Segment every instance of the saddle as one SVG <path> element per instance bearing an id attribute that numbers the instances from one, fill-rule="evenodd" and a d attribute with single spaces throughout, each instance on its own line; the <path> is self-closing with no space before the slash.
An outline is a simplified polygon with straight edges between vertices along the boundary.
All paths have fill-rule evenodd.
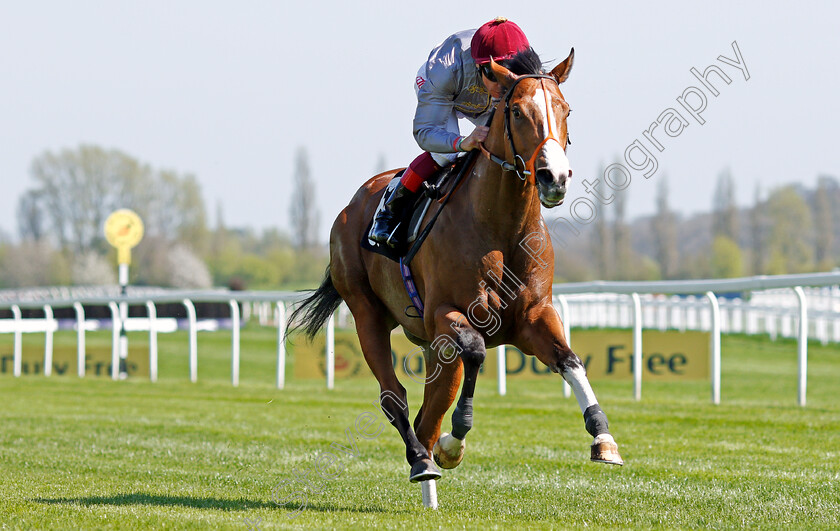
<path id="1" fill-rule="evenodd" d="M 400 240 L 406 242 L 401 248 L 396 249 L 373 242 L 367 238 L 373 223 L 372 217 L 365 230 L 361 243 L 362 248 L 382 255 L 398 263 L 407 255 L 413 256 L 419 248 L 429 230 L 436 220 L 436 216 L 431 219 L 428 225 L 424 228 L 422 222 L 431 207 L 433 202 L 450 193 L 454 192 L 456 176 L 460 173 L 468 158 L 465 154 L 461 154 L 452 164 L 438 171 L 436 175 L 424 182 L 422 192 L 414 203 L 405 214 L 397 229 L 401 236 Z M 374 213 L 374 217 L 384 206 L 385 198 L 388 194 L 399 182 L 405 170 L 396 174 L 386 187 L 381 198 L 377 209 Z M 442 209 L 446 202 L 442 202 L 440 208 Z M 422 234 L 421 229 L 425 229 Z"/>

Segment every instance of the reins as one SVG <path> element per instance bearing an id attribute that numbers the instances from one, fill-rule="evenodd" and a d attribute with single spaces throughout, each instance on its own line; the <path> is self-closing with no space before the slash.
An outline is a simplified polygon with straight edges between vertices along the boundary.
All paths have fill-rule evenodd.
<path id="1" fill-rule="evenodd" d="M 545 87 L 543 79 L 548 79 L 558 83 L 554 77 L 543 74 L 531 74 L 518 76 L 505 95 L 504 120 L 505 134 L 514 158 L 513 163 L 489 152 L 483 144 L 479 144 L 480 151 L 491 161 L 501 166 L 504 171 L 512 171 L 523 181 L 534 175 L 534 164 L 541 147 L 550 140 L 560 143 L 551 119 L 551 111 L 546 100 L 546 118 L 549 122 L 549 134 L 535 149 L 530 159 L 526 161 L 521 155 L 517 154 L 510 126 L 510 101 L 517 84 L 526 78 L 540 79 L 541 87 Z M 407 268 L 430 232 L 435 222 L 454 193 L 460 186 L 472 168 L 478 154 L 475 150 L 467 154 L 467 159 L 454 180 L 449 192 L 442 198 L 438 202 L 440 206 L 418 236 L 403 258 L 401 263 Z M 486 123 L 488 127 L 492 124 L 493 118 L 498 107 L 494 107 Z M 522 165 L 522 170 L 517 166 L 520 161 Z"/>
<path id="2" fill-rule="evenodd" d="M 549 140 L 553 140 L 562 145 L 556 133 L 549 106 L 546 101 L 546 118 L 549 122 L 549 134 L 535 149 L 531 157 L 526 161 L 521 155 L 517 154 L 510 125 L 510 101 L 517 85 L 524 79 L 540 79 L 541 87 L 545 88 L 543 79 L 548 79 L 557 84 L 555 77 L 543 74 L 520 75 L 506 92 L 504 99 L 504 120 L 505 134 L 514 160 L 512 163 L 492 153 L 484 146 L 483 142 L 479 144 L 480 151 L 491 161 L 500 166 L 505 171 L 513 171 L 523 181 L 534 175 L 534 164 L 539 151 Z M 518 165 L 521 161 L 522 167 L 521 171 Z"/>
<path id="3" fill-rule="evenodd" d="M 454 193 L 460 185 L 465 177 L 472 168 L 477 158 L 477 151 L 472 151 L 467 155 L 467 159 L 456 176 L 449 192 L 437 202 L 441 205 L 420 233 L 402 260 L 407 268 L 433 227 L 435 222 Z M 495 107 L 491 112 L 485 125 L 489 127 L 495 114 Z"/>

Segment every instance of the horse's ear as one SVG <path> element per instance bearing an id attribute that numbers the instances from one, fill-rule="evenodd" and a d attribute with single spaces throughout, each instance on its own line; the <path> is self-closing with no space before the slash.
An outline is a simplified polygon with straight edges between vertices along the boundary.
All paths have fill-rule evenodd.
<path id="1" fill-rule="evenodd" d="M 490 65 L 492 72 L 498 81 L 506 90 L 515 83 L 519 76 L 515 74 L 503 66 L 497 63 L 491 58 Z"/>
<path id="2" fill-rule="evenodd" d="M 572 48 L 568 57 L 564 61 L 559 64 L 551 71 L 551 75 L 556 79 L 558 83 L 562 83 L 568 78 L 572 68 L 574 59 L 574 48 Z"/>

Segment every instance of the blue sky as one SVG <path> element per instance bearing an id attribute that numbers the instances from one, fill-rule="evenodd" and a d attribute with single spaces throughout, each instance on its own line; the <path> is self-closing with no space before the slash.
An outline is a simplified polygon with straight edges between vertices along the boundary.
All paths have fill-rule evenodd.
<path id="1" fill-rule="evenodd" d="M 577 63 L 563 90 L 574 111 L 569 123 L 573 144 L 568 153 L 575 176 L 567 203 L 550 213 L 563 215 L 575 197 L 584 194 L 582 179 L 598 177 L 599 167 L 617 157 L 668 107 L 679 108 L 676 99 L 688 87 L 699 83 L 688 70 L 718 63 L 733 79 L 708 101 L 702 126 L 692 121 L 679 137 L 664 140 L 657 173 L 647 180 L 635 172 L 630 189 L 630 215 L 653 213 L 656 182 L 667 173 L 673 207 L 684 215 L 709 209 L 717 173 L 728 166 L 734 175 L 738 202 L 750 205 L 757 182 L 766 190 L 790 181 L 813 185 L 819 173 L 840 175 L 840 150 L 835 147 L 840 109 L 836 94 L 840 7 L 830 3 L 605 3 L 594 9 L 566 2 L 485 2 L 468 8 L 449 2 L 302 2 L 140 1 L 0 2 L 0 150 L 0 230 L 16 234 L 15 211 L 18 196 L 31 185 L 28 171 L 31 160 L 42 152 L 92 143 L 121 150 L 156 167 L 197 175 L 211 214 L 220 200 L 228 225 L 288 227 L 289 194 L 296 148 L 306 146 L 317 185 L 323 240 L 334 218 L 361 183 L 372 175 L 382 154 L 390 167 L 404 166 L 420 152 L 410 133 L 415 101 L 412 84 L 417 69 L 433 47 L 451 33 L 503 15 L 520 24 L 544 60 L 562 60 L 574 45 Z M 716 61 L 719 55 L 734 57 L 731 41 L 737 41 L 751 76 L 747 82 L 739 71 Z"/>

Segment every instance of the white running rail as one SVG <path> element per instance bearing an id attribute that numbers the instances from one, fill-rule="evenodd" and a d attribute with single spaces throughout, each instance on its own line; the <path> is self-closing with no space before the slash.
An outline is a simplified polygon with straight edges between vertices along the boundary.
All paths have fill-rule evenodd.
<path id="1" fill-rule="evenodd" d="M 554 301 L 563 317 L 567 337 L 571 343 L 571 328 L 611 327 L 632 329 L 634 334 L 634 397 L 641 399 L 642 329 L 708 330 L 711 334 L 711 395 L 713 403 L 720 404 L 720 333 L 767 334 L 771 337 L 797 337 L 799 377 L 798 404 L 806 406 L 807 386 L 807 340 L 809 335 L 824 343 L 840 341 L 840 272 L 800 275 L 762 276 L 733 279 L 641 282 L 594 282 L 559 284 L 553 286 Z M 189 331 L 190 379 L 197 382 L 198 348 L 196 334 L 200 326 L 195 311 L 195 303 L 226 303 L 231 305 L 234 328 L 231 335 L 231 383 L 239 384 L 239 324 L 255 318 L 264 326 L 277 326 L 277 389 L 283 389 L 285 382 L 286 345 L 284 341 L 286 313 L 290 305 L 305 295 L 291 292 L 195 291 L 163 291 L 134 296 L 73 296 L 72 290 L 63 290 L 56 296 L 50 293 L 33 301 L 6 297 L 0 300 L 0 309 L 12 310 L 13 319 L 0 319 L 0 333 L 14 333 L 14 376 L 21 376 L 21 334 L 36 332 L 45 334 L 45 373 L 49 372 L 47 361 L 52 357 L 52 334 L 58 328 L 52 312 L 56 308 L 75 308 L 79 375 L 84 377 L 85 332 L 88 328 L 83 306 L 115 307 L 121 304 L 146 308 L 148 318 L 129 318 L 123 323 L 119 312 L 112 312 L 112 329 L 148 330 L 149 334 L 150 379 L 157 381 L 157 333 L 163 333 L 165 320 L 156 318 L 156 306 L 162 304 L 182 304 L 187 311 Z M 347 326 L 350 314 L 344 304 L 330 321 L 325 350 L 328 389 L 333 387 L 334 368 L 330 366 L 334 351 L 333 326 Z M 46 315 L 43 319 L 21 318 L 21 309 L 39 309 Z M 498 379 L 499 393 L 507 392 L 503 370 Z"/>

